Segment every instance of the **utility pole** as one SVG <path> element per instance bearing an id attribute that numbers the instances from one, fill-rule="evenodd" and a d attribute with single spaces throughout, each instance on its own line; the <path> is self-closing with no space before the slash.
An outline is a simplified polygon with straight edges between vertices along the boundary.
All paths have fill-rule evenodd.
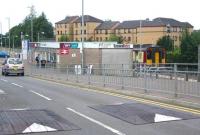
<path id="1" fill-rule="evenodd" d="M 81 52 L 80 50 L 81 54 L 81 65 L 82 69 L 83 69 L 84 63 L 84 0 L 82 0 L 82 20 L 81 25 L 82 23 L 82 29 L 81 27 L 82 31 L 81 29 L 82 33 L 81 32 L 82 36 L 81 35 L 82 39 L 82 41 L 81 39 L 82 43 Z M 83 71 L 83 70 L 82 70 L 82 71 Z"/>
<path id="2" fill-rule="evenodd" d="M 10 53 L 10 17 L 6 18 L 8 21 L 8 26 L 9 38 L 9 55 Z"/>
<path id="3" fill-rule="evenodd" d="M 30 8 L 30 16 L 31 18 L 30 17 L 31 21 L 31 42 L 33 42 L 33 17 L 35 13 L 34 6 L 32 5 L 33 6 L 27 8 Z"/>

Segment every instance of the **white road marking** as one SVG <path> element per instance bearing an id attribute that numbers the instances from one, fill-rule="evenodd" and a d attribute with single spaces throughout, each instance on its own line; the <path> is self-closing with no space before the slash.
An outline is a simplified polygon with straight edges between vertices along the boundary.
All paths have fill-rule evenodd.
<path id="1" fill-rule="evenodd" d="M 14 85 L 22 88 L 23 86 L 20 85 L 15 83 L 10 83 Z"/>
<path id="2" fill-rule="evenodd" d="M 69 108 L 65 108 L 68 110 L 77 114 L 78 115 L 87 119 L 90 121 L 91 121 L 105 128 L 118 135 L 126 135 L 126 134 L 119 131 L 111 127 L 106 125 L 101 122 L 87 116 L 79 112 L 75 111 L 76 110 Z"/>
<path id="3" fill-rule="evenodd" d="M 32 90 L 29 91 L 45 99 L 49 101 L 53 99 L 50 99 L 50 98 L 43 95 Z"/>
<path id="4" fill-rule="evenodd" d="M 1 81 L 8 82 L 8 80 L 2 79 L 1 80 Z"/>
<path id="5" fill-rule="evenodd" d="M 164 115 L 160 114 L 155 114 L 154 122 L 158 122 L 169 121 L 177 120 L 181 120 L 181 118 L 180 118 L 169 116 Z"/>
<path id="6" fill-rule="evenodd" d="M 7 94 L 2 90 L 0 89 L 0 94 Z"/>
<path id="7" fill-rule="evenodd" d="M 50 127 L 35 123 L 33 123 L 33 124 L 26 128 L 22 133 L 32 133 L 36 132 L 34 133 L 41 132 L 47 132 L 48 130 L 48 132 L 52 131 L 56 131 L 58 130 Z"/>
<path id="8" fill-rule="evenodd" d="M 29 108 L 16 108 L 12 109 L 9 110 L 19 111 L 28 110 L 29 110 Z"/>

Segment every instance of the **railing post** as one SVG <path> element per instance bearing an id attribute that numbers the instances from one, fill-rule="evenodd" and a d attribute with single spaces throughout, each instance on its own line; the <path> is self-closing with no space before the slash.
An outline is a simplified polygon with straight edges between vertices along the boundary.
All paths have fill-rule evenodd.
<path id="1" fill-rule="evenodd" d="M 69 66 L 67 65 L 66 73 L 67 75 L 66 80 L 68 81 L 69 72 L 68 69 L 69 71 Z"/>
<path id="2" fill-rule="evenodd" d="M 146 70 L 147 72 L 146 65 L 145 63 L 144 65 L 144 80 L 145 78 L 144 84 L 145 82 L 144 88 L 146 94 L 147 92 L 147 88 L 148 90 L 147 85 L 147 74 Z"/>
<path id="3" fill-rule="evenodd" d="M 122 69 L 120 70 L 121 78 L 121 89 L 124 89 L 124 75 L 125 77 L 124 73 L 124 69 L 125 71 L 124 66 L 122 63 Z"/>
<path id="4" fill-rule="evenodd" d="M 177 71 L 177 64 L 175 62 L 174 67 L 174 79 L 175 77 L 174 81 L 174 85 L 175 91 L 174 96 L 177 97 L 178 97 L 178 84 Z"/>

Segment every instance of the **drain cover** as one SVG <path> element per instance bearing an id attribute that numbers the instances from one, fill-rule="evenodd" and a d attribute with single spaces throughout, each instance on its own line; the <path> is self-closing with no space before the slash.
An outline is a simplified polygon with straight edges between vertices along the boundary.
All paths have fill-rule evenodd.
<path id="1" fill-rule="evenodd" d="M 72 123 L 64 119 L 52 112 L 47 110 L 3 110 L 1 111 L 0 112 L 0 135 L 10 135 L 28 133 L 35 133 L 46 132 L 50 132 L 55 131 L 53 132 L 60 131 L 79 130 L 80 128 Z"/>
<path id="2" fill-rule="evenodd" d="M 191 114 L 180 112 L 169 110 L 166 109 L 153 106 L 136 103 L 124 103 L 126 104 L 112 105 L 106 105 L 92 106 L 91 108 L 95 109 L 96 110 L 107 114 L 120 119 L 124 121 L 128 122 L 132 124 L 138 125 L 154 123 L 161 122 L 171 121 L 178 120 L 182 120 L 199 118 L 199 116 L 196 116 Z"/>

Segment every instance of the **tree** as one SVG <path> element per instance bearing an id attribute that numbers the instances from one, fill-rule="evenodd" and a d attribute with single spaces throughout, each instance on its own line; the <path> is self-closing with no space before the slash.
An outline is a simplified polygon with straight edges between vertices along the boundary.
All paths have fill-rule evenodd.
<path id="1" fill-rule="evenodd" d="M 168 50 L 168 52 L 173 50 L 173 40 L 168 36 L 164 36 L 157 41 L 157 45 L 166 49 L 167 52 Z"/>
<path id="2" fill-rule="evenodd" d="M 68 36 L 64 35 L 63 35 L 57 40 L 60 42 L 65 42 L 69 41 L 69 40 Z"/>
<path id="3" fill-rule="evenodd" d="M 43 37 L 47 39 L 52 39 L 54 36 L 53 31 L 53 27 L 51 23 L 50 23 L 46 17 L 47 16 L 43 13 L 39 16 L 37 17 L 34 12 L 34 15 L 31 15 L 31 14 L 26 17 L 23 22 L 15 26 L 10 29 L 11 37 L 15 37 L 17 36 L 19 38 L 15 38 L 14 43 L 15 41 L 15 47 L 19 47 L 21 46 L 20 39 L 21 33 L 22 31 L 24 36 L 28 35 L 30 40 L 31 34 L 31 16 L 33 20 L 33 40 L 36 41 L 38 40 L 38 32 L 40 35 L 42 31 L 44 33 Z M 11 42 L 12 44 L 12 41 Z"/>
<path id="4" fill-rule="evenodd" d="M 194 32 L 190 35 L 187 31 L 183 33 L 183 36 L 180 47 L 181 53 L 180 58 L 180 62 L 185 63 L 197 63 L 198 61 L 198 44 L 200 44 L 200 31 Z"/>
<path id="5" fill-rule="evenodd" d="M 123 38 L 120 36 L 114 35 L 116 34 L 111 34 L 108 40 L 109 41 L 114 41 L 120 44 L 123 43 Z"/>

